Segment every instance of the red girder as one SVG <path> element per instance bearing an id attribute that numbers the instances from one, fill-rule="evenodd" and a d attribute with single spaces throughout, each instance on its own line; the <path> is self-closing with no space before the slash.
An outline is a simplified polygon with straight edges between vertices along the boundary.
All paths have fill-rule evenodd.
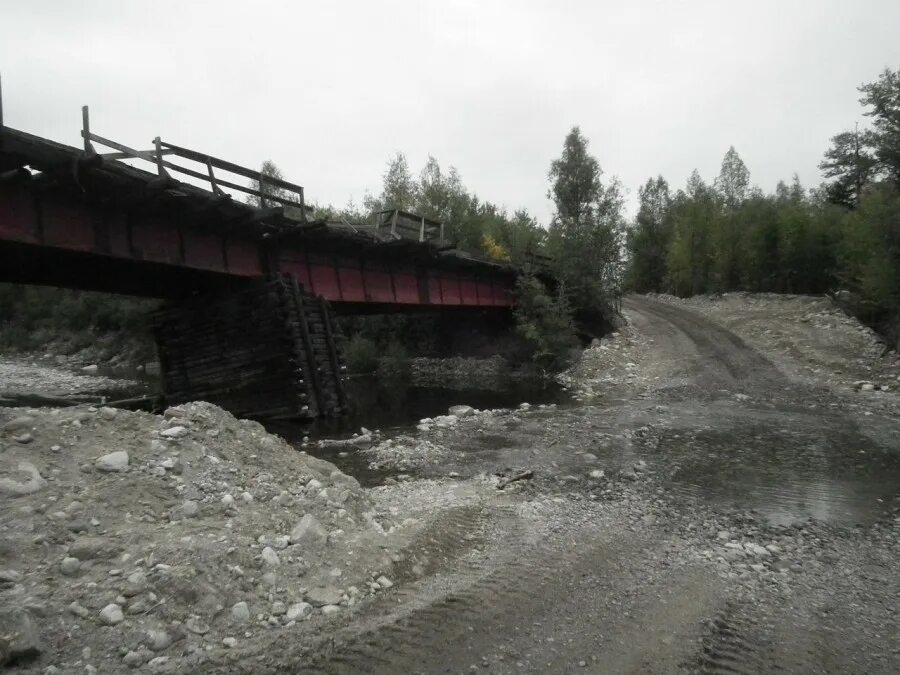
<path id="1" fill-rule="evenodd" d="M 397 252 L 371 245 L 354 248 L 345 244 L 337 252 L 309 237 L 302 243 L 273 243 L 185 223 L 187 217 L 174 218 L 90 205 L 67 193 L 12 182 L 0 184 L 0 248 L 8 247 L 4 265 L 13 259 L 21 277 L 33 283 L 50 283 L 82 287 L 79 277 L 88 274 L 90 265 L 113 262 L 117 275 L 133 267 L 154 270 L 141 294 L 154 295 L 154 287 L 167 273 L 182 270 L 238 280 L 278 272 L 292 273 L 309 291 L 335 304 L 507 308 L 512 306 L 513 275 L 487 267 L 456 269 L 448 262 L 417 266 L 398 258 Z M 55 260 L 72 269 L 56 269 L 45 278 L 37 268 L 30 269 L 32 259 Z M 134 292 L 142 277 L 136 272 L 125 292 Z M 19 280 L 14 273 L 1 274 L 0 280 Z M 116 291 L 116 279 L 108 279 L 111 289 Z"/>

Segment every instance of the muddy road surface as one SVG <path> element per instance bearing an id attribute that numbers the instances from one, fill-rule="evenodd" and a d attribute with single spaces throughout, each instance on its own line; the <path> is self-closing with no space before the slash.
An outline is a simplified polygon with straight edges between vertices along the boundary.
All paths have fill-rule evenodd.
<path id="1" fill-rule="evenodd" d="M 846 383 L 852 372 L 816 373 L 816 378 L 796 377 L 807 364 L 784 365 L 784 350 L 770 353 L 750 346 L 745 336 L 691 308 L 633 297 L 624 304 L 629 327 L 589 351 L 567 379 L 582 404 L 563 407 L 537 406 L 463 416 L 459 421 L 425 420 L 415 436 L 386 441 L 367 451 L 374 465 L 409 468 L 417 477 L 403 484 L 410 503 L 443 495 L 447 509 L 399 558 L 395 587 L 298 639 L 281 633 L 241 654 L 239 649 L 215 665 L 219 672 L 428 673 L 698 672 L 703 673 L 822 672 L 883 673 L 900 672 L 900 576 L 896 563 L 900 549 L 900 424 L 895 393 Z M 800 331 L 788 352 L 813 357 Z M 534 476 L 499 488 L 503 479 L 526 472 Z"/>

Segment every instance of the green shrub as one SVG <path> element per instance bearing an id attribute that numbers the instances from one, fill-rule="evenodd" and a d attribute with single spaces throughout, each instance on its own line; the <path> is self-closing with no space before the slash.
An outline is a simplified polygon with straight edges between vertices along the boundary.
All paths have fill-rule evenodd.
<path id="1" fill-rule="evenodd" d="M 557 372 L 567 366 L 570 361 L 572 352 L 578 345 L 573 314 L 563 294 L 551 295 L 540 280 L 534 276 L 526 275 L 517 279 L 515 316 L 517 329 L 532 349 L 531 359 L 538 367 L 549 372 Z"/>
<path id="2" fill-rule="evenodd" d="M 368 373 L 372 373 L 378 368 L 379 362 L 379 356 L 378 349 L 375 342 L 358 334 L 354 334 L 344 346 L 343 351 L 346 364 L 349 372 L 353 374 Z"/>
<path id="3" fill-rule="evenodd" d="M 379 359 L 377 371 L 380 376 L 385 377 L 404 377 L 410 374 L 410 361 L 407 353 L 403 346 L 398 343 L 394 342 L 388 345 Z"/>

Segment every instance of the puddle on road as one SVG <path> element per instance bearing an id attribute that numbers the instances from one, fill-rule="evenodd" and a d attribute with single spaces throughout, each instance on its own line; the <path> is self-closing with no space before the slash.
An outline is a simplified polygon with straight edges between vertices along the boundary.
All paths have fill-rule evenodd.
<path id="1" fill-rule="evenodd" d="M 809 518 L 846 526 L 871 523 L 900 504 L 900 457 L 851 432 L 779 432 L 768 429 L 668 434 L 660 440 L 657 452 L 660 460 L 674 469 L 669 476 L 669 488 L 676 493 L 741 510 L 753 509 L 775 524 L 786 525 Z"/>

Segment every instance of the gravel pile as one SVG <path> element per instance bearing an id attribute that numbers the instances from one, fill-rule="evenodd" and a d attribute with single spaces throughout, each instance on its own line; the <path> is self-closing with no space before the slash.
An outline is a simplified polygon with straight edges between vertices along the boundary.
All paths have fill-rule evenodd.
<path id="1" fill-rule="evenodd" d="M 390 585 L 391 568 L 415 520 L 402 525 L 386 506 L 376 506 L 356 481 L 329 463 L 296 451 L 253 421 L 239 420 L 211 404 L 194 403 L 168 409 L 164 416 L 91 408 L 5 410 L 0 413 L 0 609 L 0 663 L 30 667 L 35 672 L 118 672 L 146 666 L 149 672 L 183 672 L 200 666 L 219 650 L 236 650 L 260 632 L 294 630 L 323 621 Z"/>

